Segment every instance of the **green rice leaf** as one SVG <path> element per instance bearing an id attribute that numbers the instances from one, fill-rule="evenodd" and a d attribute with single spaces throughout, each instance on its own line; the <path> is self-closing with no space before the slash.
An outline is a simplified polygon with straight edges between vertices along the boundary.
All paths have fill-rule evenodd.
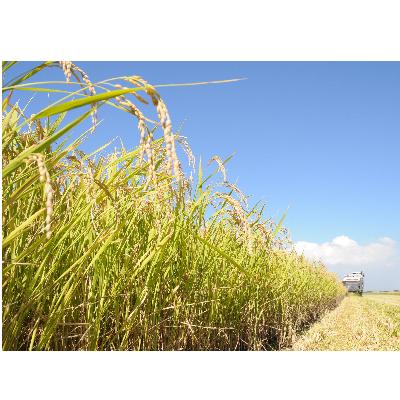
<path id="1" fill-rule="evenodd" d="M 3 239 L 2 244 L 2 248 L 6 247 L 9 243 L 13 241 L 19 234 L 23 232 L 24 229 L 30 226 L 33 221 L 45 211 L 46 211 L 46 208 L 42 208 L 23 222 L 23 223 L 10 233 L 7 237 Z"/>
<path id="2" fill-rule="evenodd" d="M 49 116 L 81 107 L 86 105 L 91 104 L 102 101 L 129 93 L 133 93 L 140 90 L 145 90 L 141 87 L 139 88 L 135 88 L 123 89 L 112 91 L 107 92 L 70 101 L 56 105 L 52 107 L 46 108 L 34 116 L 34 119 L 37 119 Z"/>

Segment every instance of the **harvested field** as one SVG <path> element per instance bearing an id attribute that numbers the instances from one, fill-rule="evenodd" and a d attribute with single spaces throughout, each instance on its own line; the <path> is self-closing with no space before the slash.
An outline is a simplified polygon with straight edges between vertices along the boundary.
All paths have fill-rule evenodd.
<path id="1" fill-rule="evenodd" d="M 400 296 L 392 294 L 371 293 L 362 297 L 355 295 L 348 295 L 336 309 L 328 313 L 322 320 L 311 327 L 293 346 L 292 350 L 356 350 L 360 351 L 371 350 L 400 350 L 400 309 L 395 300 L 400 298 Z"/>
<path id="2" fill-rule="evenodd" d="M 369 293 L 365 293 L 364 296 L 368 299 L 377 301 L 384 304 L 389 304 L 396 305 L 400 306 L 400 292 L 373 292 Z"/>

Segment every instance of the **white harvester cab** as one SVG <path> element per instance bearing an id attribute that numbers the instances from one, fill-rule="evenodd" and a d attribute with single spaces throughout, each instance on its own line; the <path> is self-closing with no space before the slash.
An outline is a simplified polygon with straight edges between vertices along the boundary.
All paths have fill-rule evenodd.
<path id="1" fill-rule="evenodd" d="M 364 285 L 364 274 L 361 270 L 361 272 L 353 272 L 345 276 L 342 281 L 343 284 L 349 292 L 355 292 L 361 295 L 363 293 Z"/>

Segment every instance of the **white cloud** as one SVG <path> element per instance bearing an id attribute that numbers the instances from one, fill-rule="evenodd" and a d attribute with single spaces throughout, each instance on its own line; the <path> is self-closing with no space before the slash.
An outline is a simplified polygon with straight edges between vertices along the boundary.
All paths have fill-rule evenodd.
<path id="1" fill-rule="evenodd" d="M 338 236 L 331 241 L 320 244 L 312 242 L 300 241 L 295 243 L 295 248 L 298 253 L 303 254 L 308 258 L 320 260 L 329 266 L 342 265 L 358 267 L 370 266 L 374 265 L 379 266 L 392 266 L 394 263 L 399 262 L 397 245 L 396 241 L 388 237 L 383 237 L 376 241 L 365 245 L 361 245 L 347 236 Z"/>
<path id="2" fill-rule="evenodd" d="M 319 243 L 300 241 L 295 243 L 295 249 L 299 254 L 303 254 L 308 258 L 322 261 L 331 271 L 342 277 L 353 270 L 363 270 L 366 275 L 365 290 L 391 290 L 400 289 L 400 249 L 396 241 L 388 237 L 381 238 L 371 243 L 363 245 L 345 235 L 335 237 L 331 242 Z"/>

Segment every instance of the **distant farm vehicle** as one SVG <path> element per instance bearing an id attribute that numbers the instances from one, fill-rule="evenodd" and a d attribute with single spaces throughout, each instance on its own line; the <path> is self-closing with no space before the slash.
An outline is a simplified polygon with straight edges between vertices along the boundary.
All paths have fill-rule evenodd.
<path id="1" fill-rule="evenodd" d="M 361 270 L 361 272 L 353 272 L 345 276 L 342 280 L 343 285 L 345 286 L 348 291 L 349 292 L 353 292 L 362 295 L 364 288 L 364 274 Z"/>

